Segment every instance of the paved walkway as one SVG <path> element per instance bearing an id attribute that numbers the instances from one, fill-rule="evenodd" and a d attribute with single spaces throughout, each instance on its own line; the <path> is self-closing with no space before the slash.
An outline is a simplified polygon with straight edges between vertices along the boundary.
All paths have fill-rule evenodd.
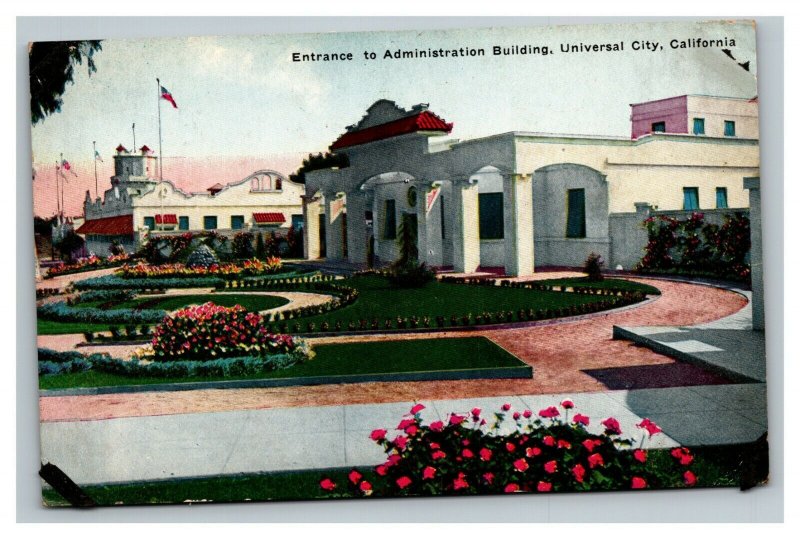
<path id="1" fill-rule="evenodd" d="M 245 410 L 180 415 L 133 417 L 99 421 L 46 422 L 41 425 L 42 461 L 54 463 L 79 484 L 103 483 L 255 472 L 377 465 L 385 459 L 380 447 L 367 437 L 374 428 L 393 429 L 413 404 L 412 400 L 383 404 L 309 407 L 289 409 Z M 576 403 L 575 411 L 591 417 L 590 431 L 600 432 L 600 420 L 613 416 L 619 420 L 624 434 L 639 439 L 643 431 L 634 426 L 646 416 L 664 428 L 664 434 L 655 436 L 645 447 L 695 446 L 755 441 L 766 429 L 764 384 L 743 384 L 621 391 L 567 395 L 562 394 L 424 401 L 423 421 L 445 420 L 451 412 L 466 412 L 477 405 L 487 413 L 499 410 L 503 403 L 510 403 L 514 410 L 530 409 L 535 412 L 569 397 Z M 505 431 L 514 427 L 509 421 Z"/>

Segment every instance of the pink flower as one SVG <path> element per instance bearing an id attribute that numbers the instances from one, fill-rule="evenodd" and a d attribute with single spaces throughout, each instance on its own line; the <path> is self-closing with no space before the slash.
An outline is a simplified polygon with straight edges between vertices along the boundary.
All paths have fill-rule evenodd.
<path id="1" fill-rule="evenodd" d="M 592 469 L 598 466 L 603 466 L 604 462 L 602 456 L 598 453 L 594 453 L 590 455 L 587 460 L 589 464 Z"/>
<path id="2" fill-rule="evenodd" d="M 465 419 L 465 417 L 460 415 L 455 414 L 451 414 L 449 421 L 450 425 L 457 425 L 462 423 Z"/>
<path id="3" fill-rule="evenodd" d="M 555 460 L 551 460 L 544 464 L 544 470 L 549 474 L 555 473 L 557 470 L 557 463 Z"/>
<path id="4" fill-rule="evenodd" d="M 491 472 L 487 472 L 483 474 L 483 478 L 488 484 L 492 484 L 494 479 L 494 474 Z"/>
<path id="5" fill-rule="evenodd" d="M 362 474 L 360 473 L 356 470 L 352 470 L 349 474 L 348 477 L 350 481 L 354 484 L 355 484 L 362 478 Z"/>
<path id="6" fill-rule="evenodd" d="M 540 417 L 547 418 L 553 418 L 559 416 L 560 414 L 559 410 L 554 406 L 550 406 L 550 407 L 540 410 L 538 414 Z"/>
<path id="7" fill-rule="evenodd" d="M 470 487 L 469 486 L 467 482 L 463 473 L 459 471 L 458 477 L 454 480 L 453 487 L 454 485 L 454 490 L 458 490 L 462 489 Z"/>
<path id="8" fill-rule="evenodd" d="M 435 442 L 431 442 L 429 445 L 430 448 L 433 449 L 439 449 L 440 447 L 440 445 L 439 444 Z"/>
<path id="9" fill-rule="evenodd" d="M 577 424 L 581 424 L 585 426 L 588 426 L 590 421 L 588 417 L 577 412 L 573 418 L 573 423 Z"/>
<path id="10" fill-rule="evenodd" d="M 331 491 L 335 489 L 336 485 L 331 479 L 327 478 L 326 478 L 320 481 L 320 485 L 324 490 Z"/>
<path id="11" fill-rule="evenodd" d="M 439 450 L 434 452 L 431 456 L 433 460 L 438 460 L 446 457 L 446 455 L 443 451 Z"/>
<path id="12" fill-rule="evenodd" d="M 570 409 L 574 408 L 574 402 L 568 399 L 565 399 L 565 400 L 561 402 L 561 406 L 566 409 Z"/>
<path id="13" fill-rule="evenodd" d="M 596 439 L 585 439 L 582 443 L 585 449 L 590 453 L 594 451 L 596 447 L 602 445 L 603 441 Z"/>
<path id="14" fill-rule="evenodd" d="M 518 471 L 523 472 L 529 468 L 529 464 L 527 462 L 524 458 L 521 458 L 513 462 L 513 464 L 514 468 Z"/>
<path id="15" fill-rule="evenodd" d="M 631 487 L 631 488 L 636 489 L 643 489 L 647 487 L 647 483 L 646 482 L 643 478 L 636 476 L 632 478 Z"/>
<path id="16" fill-rule="evenodd" d="M 643 450 L 639 449 L 635 449 L 633 453 L 634 459 L 642 463 L 645 463 L 647 459 L 647 453 Z"/>
<path id="17" fill-rule="evenodd" d="M 405 433 L 409 436 L 413 436 L 417 433 L 419 429 L 418 429 L 417 425 L 413 424 L 415 425 L 410 425 L 405 429 Z"/>
<path id="18" fill-rule="evenodd" d="M 644 418 L 642 422 L 636 426 L 644 429 L 648 431 L 649 436 L 653 436 L 655 434 L 662 432 L 662 429 L 648 418 Z"/>
<path id="19" fill-rule="evenodd" d="M 585 468 L 580 464 L 576 464 L 571 470 L 573 475 L 578 483 L 583 483 L 585 474 Z"/>
<path id="20" fill-rule="evenodd" d="M 488 461 L 491 459 L 492 455 L 492 451 L 487 448 L 483 448 L 479 451 L 480 459 L 484 461 Z"/>
<path id="21" fill-rule="evenodd" d="M 685 484 L 690 487 L 695 486 L 696 482 L 697 482 L 697 478 L 695 474 L 689 470 L 688 470 L 683 474 L 684 482 Z"/>
<path id="22" fill-rule="evenodd" d="M 376 473 L 380 476 L 385 476 L 387 473 L 387 467 L 384 465 L 380 465 L 376 467 Z"/>
<path id="23" fill-rule="evenodd" d="M 508 452 L 513 452 L 516 448 L 514 444 L 510 442 L 507 442 L 506 444 L 506 448 Z"/>
<path id="24" fill-rule="evenodd" d="M 372 485 L 367 481 L 362 481 L 359 486 L 359 489 L 366 495 L 371 495 L 372 493 Z"/>
<path id="25" fill-rule="evenodd" d="M 555 438 L 550 435 L 548 435 L 543 438 L 542 443 L 547 446 L 551 447 L 555 446 L 556 442 Z"/>
<path id="26" fill-rule="evenodd" d="M 683 447 L 679 448 L 676 448 L 671 451 L 671 455 L 675 458 L 679 460 L 682 465 L 687 466 L 693 461 L 693 457 L 690 453 L 689 449 Z"/>
<path id="27" fill-rule="evenodd" d="M 406 437 L 402 435 L 398 435 L 394 440 L 393 443 L 396 447 L 402 450 L 406 445 L 407 441 Z"/>
<path id="28" fill-rule="evenodd" d="M 523 417 L 527 419 L 531 417 L 532 415 L 532 411 L 528 409 L 525 409 L 523 413 Z"/>
<path id="29" fill-rule="evenodd" d="M 569 441 L 565 440 L 559 439 L 557 444 L 558 448 L 562 448 L 569 449 L 571 448 L 571 444 Z"/>
<path id="30" fill-rule="evenodd" d="M 402 430 L 406 428 L 411 425 L 415 425 L 415 420 L 413 419 L 403 419 L 398 425 L 396 428 L 398 430 Z"/>
<path id="31" fill-rule="evenodd" d="M 518 412 L 514 412 L 512 417 L 513 417 L 514 420 L 519 420 L 521 416 L 522 415 Z"/>
<path id="32" fill-rule="evenodd" d="M 375 441 L 382 441 L 385 439 L 387 432 L 385 429 L 376 429 L 375 431 L 374 429 L 370 435 L 370 438 Z"/>
<path id="33" fill-rule="evenodd" d="M 504 491 L 505 493 L 509 493 L 520 492 L 520 487 L 516 484 L 514 483 L 510 483 L 505 486 Z"/>
<path id="34" fill-rule="evenodd" d="M 533 457 L 538 456 L 542 452 L 540 448 L 536 447 L 528 447 L 525 452 L 527 457 Z"/>
<path id="35" fill-rule="evenodd" d="M 552 488 L 552 484 L 548 482 L 543 481 L 539 481 L 537 485 L 537 490 L 540 492 L 550 492 Z"/>
<path id="36" fill-rule="evenodd" d="M 474 457 L 474 454 L 470 449 L 466 448 L 462 451 L 462 456 L 465 458 L 470 458 Z"/>
<path id="37" fill-rule="evenodd" d="M 511 409 L 511 405 L 508 403 L 506 403 L 501 406 L 503 407 L 501 407 L 503 411 L 508 411 Z"/>
<path id="38" fill-rule="evenodd" d="M 425 406 L 421 404 L 417 404 L 411 408 L 410 413 L 413 415 L 415 415 L 425 408 Z"/>
<path id="39" fill-rule="evenodd" d="M 476 421 L 479 417 L 481 413 L 481 409 L 476 407 L 471 410 L 471 414 Z"/>
<path id="40" fill-rule="evenodd" d="M 435 421 L 430 424 L 430 429 L 435 432 L 440 432 L 444 429 L 444 425 L 442 421 Z"/>
<path id="41" fill-rule="evenodd" d="M 396 483 L 400 489 L 404 489 L 406 488 L 412 483 L 411 479 L 406 476 L 402 476 L 396 480 Z"/>
<path id="42" fill-rule="evenodd" d="M 402 458 L 399 454 L 395 453 L 389 455 L 385 464 L 388 467 L 394 466 L 398 464 L 402 459 Z"/>
<path id="43" fill-rule="evenodd" d="M 620 435 L 622 433 L 619 422 L 613 417 L 609 417 L 600 423 L 605 427 L 607 433 L 612 434 Z"/>
<path id="44" fill-rule="evenodd" d="M 426 480 L 433 479 L 437 470 L 435 468 L 431 466 L 428 466 L 424 468 L 423 473 L 423 479 Z"/>

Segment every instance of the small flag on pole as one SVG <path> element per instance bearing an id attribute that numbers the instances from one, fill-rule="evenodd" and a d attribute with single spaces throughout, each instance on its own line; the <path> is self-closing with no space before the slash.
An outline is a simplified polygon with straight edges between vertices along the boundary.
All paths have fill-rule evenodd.
<path id="1" fill-rule="evenodd" d="M 95 159 L 96 161 L 100 161 L 102 163 L 104 162 L 101 156 L 97 150 L 95 150 Z"/>
<path id="2" fill-rule="evenodd" d="M 69 171 L 72 174 L 77 177 L 78 176 L 76 172 L 71 169 L 71 167 L 70 163 L 66 160 L 62 160 L 62 161 L 61 165 L 63 170 Z"/>
<path id="3" fill-rule="evenodd" d="M 177 109 L 178 107 L 171 93 L 162 85 L 160 86 L 161 92 L 161 97 L 171 103 L 173 107 Z"/>

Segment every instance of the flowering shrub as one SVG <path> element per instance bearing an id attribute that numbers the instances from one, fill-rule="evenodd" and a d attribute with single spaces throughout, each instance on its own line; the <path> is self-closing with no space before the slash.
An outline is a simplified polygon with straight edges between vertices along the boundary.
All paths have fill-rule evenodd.
<path id="1" fill-rule="evenodd" d="M 662 215 L 647 218 L 643 224 L 649 233 L 645 254 L 634 270 L 641 272 L 669 272 L 693 274 L 702 274 L 745 281 L 750 275 L 750 269 L 747 263 L 747 257 L 750 247 L 750 229 L 749 218 L 741 213 L 726 214 L 722 226 L 705 223 L 703 213 L 694 212 L 688 219 L 680 220 Z"/>
<path id="2" fill-rule="evenodd" d="M 374 469 L 381 483 L 362 485 L 362 472 L 353 469 L 347 485 L 337 485 L 329 478 L 323 478 L 319 486 L 327 492 L 367 496 L 374 493 L 388 495 L 478 494 L 524 492 L 549 492 L 662 488 L 694 485 L 698 478 L 690 468 L 693 458 L 688 448 L 677 448 L 672 451 L 673 461 L 654 467 L 644 446 L 645 441 L 660 432 L 660 428 L 647 418 L 637 425 L 643 431 L 640 444 L 623 437 L 619 422 L 612 417 L 601 421 L 604 431 L 598 435 L 589 432 L 590 418 L 579 413 L 571 413 L 575 406 L 569 399 L 556 406 L 550 406 L 535 413 L 530 410 L 512 411 L 508 403 L 491 416 L 484 416 L 478 407 L 464 413 L 452 413 L 446 420 L 423 424 L 419 413 L 426 407 L 416 404 L 395 428 L 401 433 L 392 436 L 386 429 L 374 430 L 370 438 L 383 447 L 389 458 Z M 511 434 L 500 434 L 500 426 L 510 418 L 516 428 Z"/>
<path id="3" fill-rule="evenodd" d="M 194 268 L 199 267 L 208 268 L 215 265 L 219 266 L 219 260 L 215 252 L 206 244 L 201 245 L 190 254 L 186 262 L 186 266 L 189 268 Z"/>
<path id="4" fill-rule="evenodd" d="M 129 256 L 123 253 L 119 255 L 111 255 L 105 259 L 92 255 L 86 258 L 78 259 L 75 263 L 69 264 L 60 264 L 49 269 L 45 278 L 52 278 L 57 276 L 117 266 L 129 259 Z"/>
<path id="5" fill-rule="evenodd" d="M 199 306 L 191 306 L 167 315 L 155 329 L 152 344 L 155 360 L 196 359 L 207 359 L 238 356 L 260 356 L 293 352 L 297 346 L 292 336 L 271 334 L 264 325 L 262 317 L 257 313 L 248 312 L 241 306 L 228 307 L 218 306 L 210 302 Z"/>

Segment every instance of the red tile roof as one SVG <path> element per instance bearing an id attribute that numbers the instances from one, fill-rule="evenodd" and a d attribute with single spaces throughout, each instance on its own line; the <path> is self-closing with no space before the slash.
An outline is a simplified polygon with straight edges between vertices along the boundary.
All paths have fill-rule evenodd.
<path id="1" fill-rule="evenodd" d="M 277 212 L 257 212 L 253 214 L 254 221 L 259 224 L 273 224 L 277 223 L 279 224 L 285 222 L 286 220 L 283 213 Z"/>
<path id="2" fill-rule="evenodd" d="M 128 151 L 121 143 L 116 149 L 117 152 L 126 152 Z"/>
<path id="3" fill-rule="evenodd" d="M 162 215 L 158 214 L 155 217 L 156 224 L 178 224 L 177 215 L 175 214 L 163 214 L 163 223 L 162 222 Z"/>
<path id="4" fill-rule="evenodd" d="M 361 130 L 348 132 L 339 137 L 331 146 L 331 150 L 339 149 L 393 137 L 419 131 L 440 131 L 448 134 L 453 128 L 453 123 L 447 123 L 441 118 L 429 111 L 424 111 L 420 113 L 383 124 L 366 128 Z"/>
<path id="5" fill-rule="evenodd" d="M 134 231 L 132 215 L 119 216 L 88 220 L 81 225 L 76 232 L 80 234 L 113 235 L 131 235 Z"/>

